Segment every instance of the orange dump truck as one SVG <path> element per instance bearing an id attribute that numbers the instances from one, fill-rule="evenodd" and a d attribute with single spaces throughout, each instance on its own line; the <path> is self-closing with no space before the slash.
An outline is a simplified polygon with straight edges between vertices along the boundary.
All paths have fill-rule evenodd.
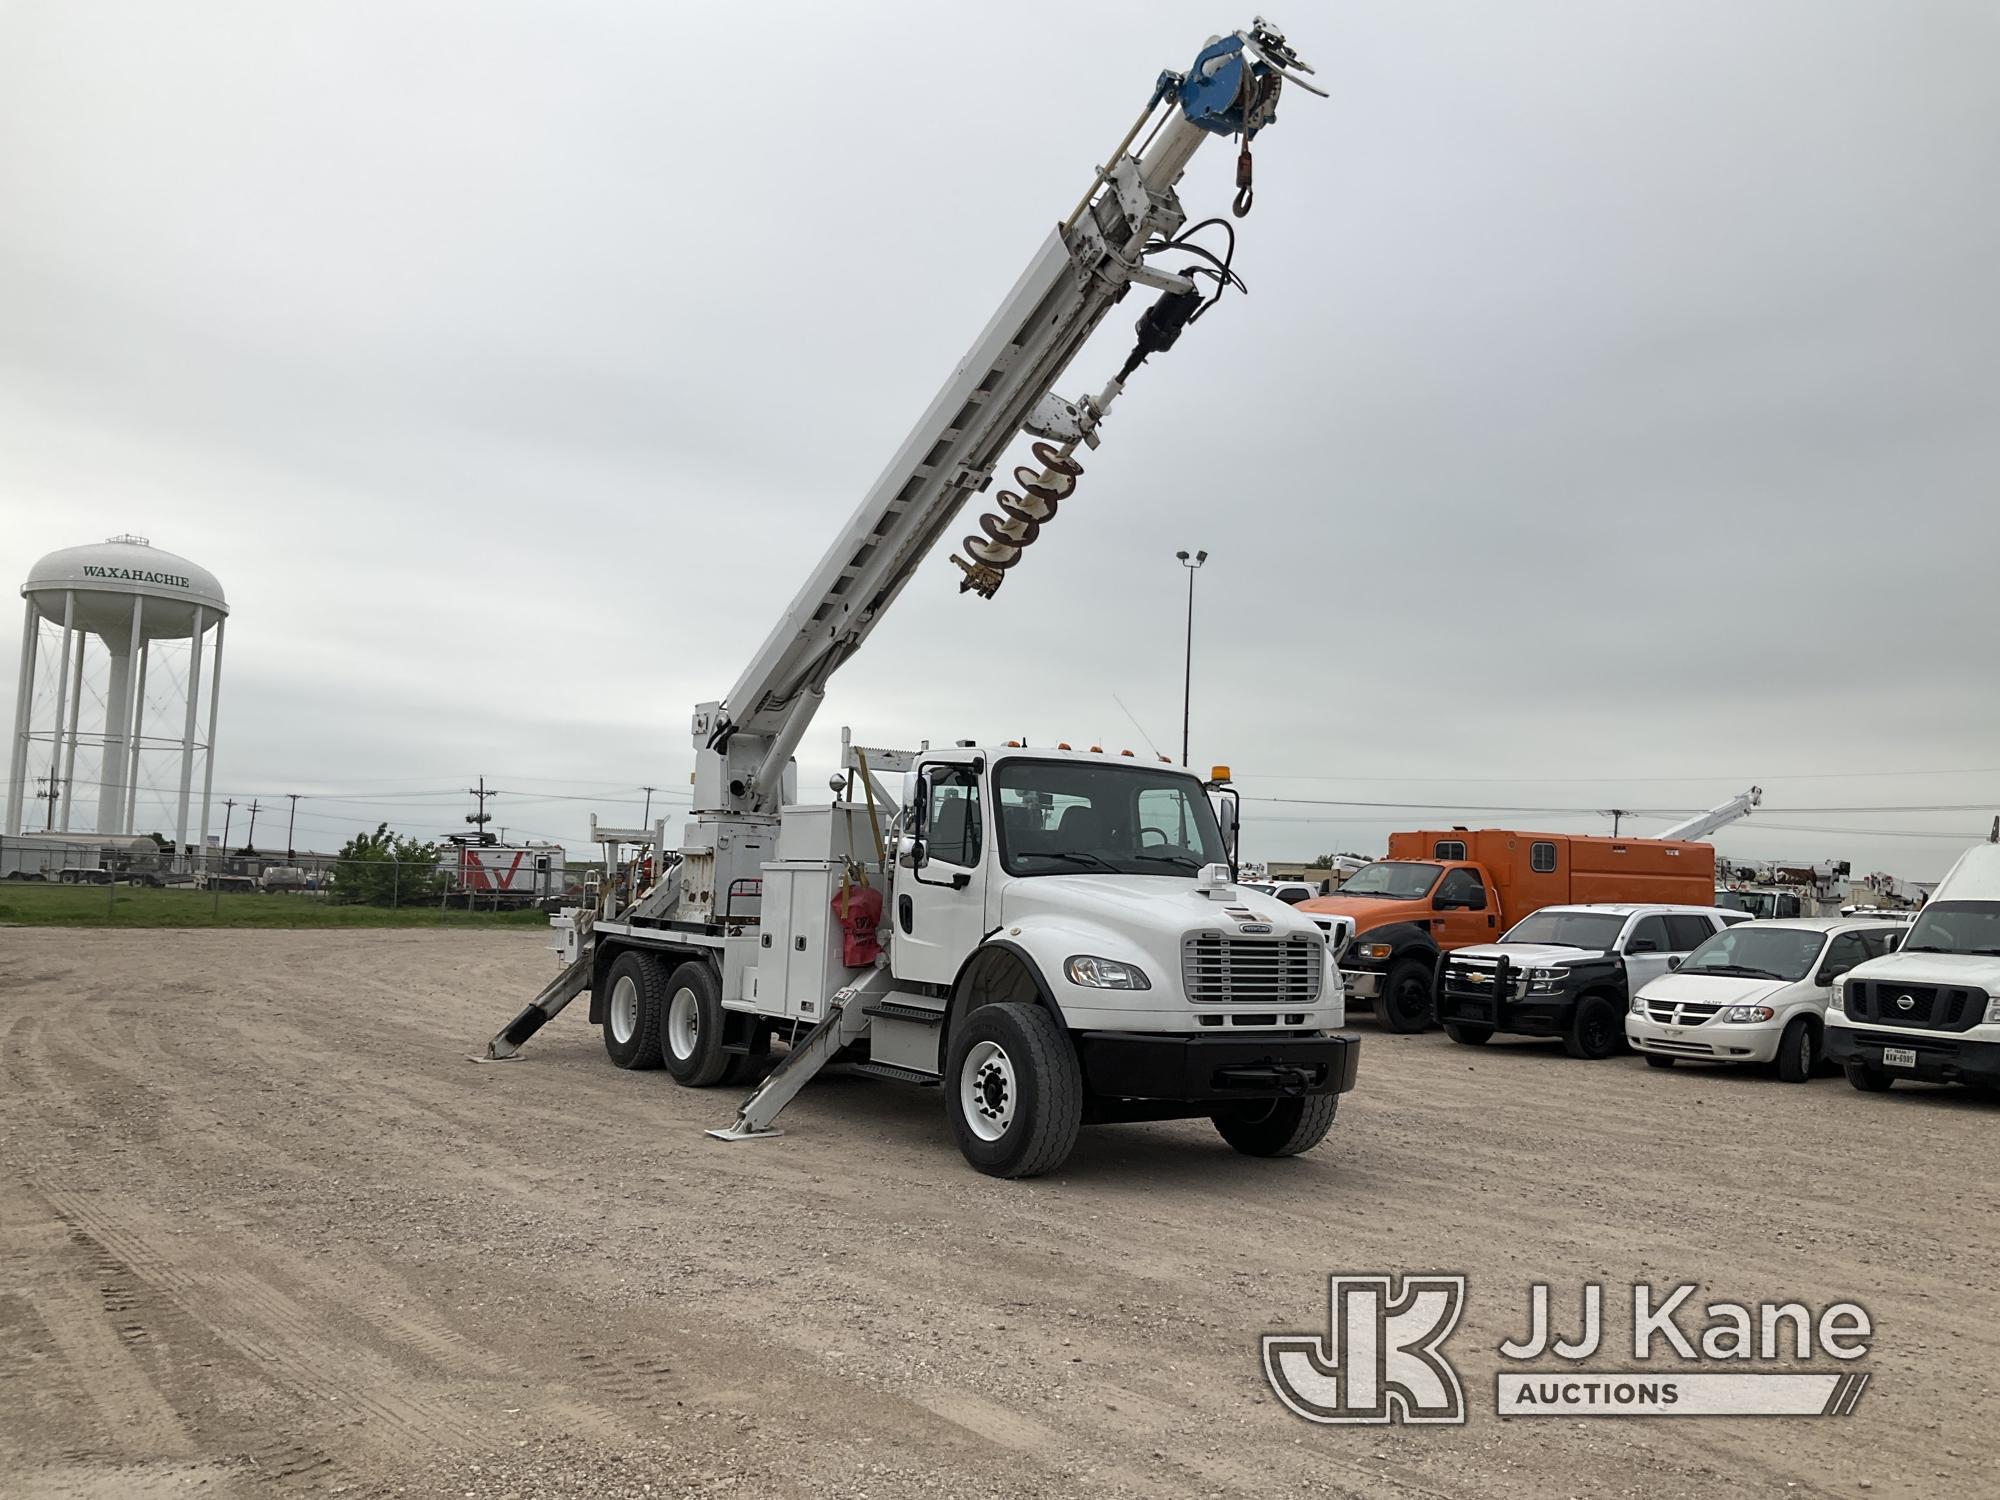
<path id="1" fill-rule="evenodd" d="M 1332 896 L 1307 900 L 1296 909 L 1319 919 L 1343 914 L 1355 920 L 1355 933 L 1337 957 L 1349 1002 L 1372 1001 L 1379 1019 L 1393 1031 L 1421 1031 L 1431 1022 L 1433 982 L 1440 954 L 1456 948 L 1494 941 L 1512 924 L 1544 906 L 1605 902 L 1711 905 L 1714 898 L 1715 853 L 1709 844 L 1697 842 L 1454 828 L 1391 834 L 1388 858 L 1362 868 Z"/>

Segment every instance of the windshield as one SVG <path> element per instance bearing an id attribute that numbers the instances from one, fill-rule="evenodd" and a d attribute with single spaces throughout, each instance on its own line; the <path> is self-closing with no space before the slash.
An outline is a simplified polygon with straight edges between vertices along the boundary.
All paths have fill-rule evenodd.
<path id="1" fill-rule="evenodd" d="M 1730 891 L 1716 895 L 1715 904 L 1719 907 L 1750 913 L 1753 917 L 1768 919 L 1777 916 L 1777 899 L 1775 893 L 1760 891 Z"/>
<path id="2" fill-rule="evenodd" d="M 2000 901 L 1935 901 L 1925 907 L 1914 923 L 1899 951 L 2000 955 Z"/>
<path id="3" fill-rule="evenodd" d="M 1395 899 L 1418 899 L 1428 894 L 1440 875 L 1442 867 L 1434 864 L 1393 861 L 1382 861 L 1365 866 L 1341 885 L 1336 895 L 1374 896 Z"/>
<path id="4" fill-rule="evenodd" d="M 1680 966 L 1680 974 L 1701 973 L 1791 981 L 1802 979 L 1813 967 L 1827 936 L 1817 931 L 1741 924 L 1721 931 L 1696 948 Z"/>
<path id="5" fill-rule="evenodd" d="M 1544 944 L 1594 950 L 1609 950 L 1615 942 L 1626 920 L 1623 914 L 1596 912 L 1573 912 L 1544 910 L 1530 915 L 1507 931 L 1500 941 L 1511 944 Z"/>
<path id="6" fill-rule="evenodd" d="M 1000 763 L 994 777 L 1000 847 L 1004 869 L 1017 876 L 1088 872 L 1186 877 L 1227 859 L 1214 812 L 1199 782 L 1186 773 L 1128 765 L 1010 759 Z"/>

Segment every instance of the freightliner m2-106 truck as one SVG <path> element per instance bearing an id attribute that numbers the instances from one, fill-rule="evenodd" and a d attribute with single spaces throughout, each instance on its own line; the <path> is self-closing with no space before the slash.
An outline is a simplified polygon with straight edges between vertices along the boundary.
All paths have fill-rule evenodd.
<path id="1" fill-rule="evenodd" d="M 1336 943 L 1346 999 L 1371 1001 L 1381 1024 L 1399 1033 L 1423 1030 L 1432 1023 L 1439 955 L 1457 948 L 1494 941 L 1514 923 L 1547 905 L 1606 902 L 1708 905 L 1713 901 L 1715 862 L 1713 847 L 1695 841 L 1746 815 L 1761 802 L 1761 788 L 1753 788 L 1652 838 L 1588 837 L 1503 830 L 1433 830 L 1391 834 L 1387 859 L 1362 868 L 1330 896 L 1303 903 L 1297 909 L 1321 922 Z M 1344 941 L 1333 930 L 1336 923 L 1352 923 L 1352 938 Z"/>
<path id="2" fill-rule="evenodd" d="M 1180 767 L 1016 745 L 872 752 L 845 742 L 832 805 L 800 805 L 791 759 L 836 669 L 853 656 L 967 501 L 982 492 L 1023 429 L 1034 453 L 960 544 L 961 588 L 989 599 L 1069 497 L 1110 406 L 1145 359 L 1165 351 L 1233 285 L 1234 229 L 1222 218 L 1190 226 L 1174 189 L 1199 146 L 1218 137 L 1238 142 L 1236 214 L 1250 210 L 1252 140 L 1273 120 L 1281 88 L 1311 69 L 1265 23 L 1209 41 L 1186 72 L 1169 72 L 1067 219 L 1056 226 L 729 693 L 693 712 L 693 819 L 657 881 L 634 900 L 570 918 L 562 974 L 489 1044 L 489 1056 L 509 1057 L 574 995 L 585 991 L 611 1061 L 629 1069 L 662 1066 L 683 1085 L 710 1085 L 750 1073 L 781 1038 L 788 1046 L 721 1138 L 769 1136 L 774 1118 L 819 1068 L 836 1059 L 876 1076 L 939 1087 L 963 1156 L 983 1173 L 1012 1177 L 1050 1171 L 1067 1159 L 1081 1123 L 1207 1117 L 1238 1151 L 1268 1157 L 1305 1151 L 1325 1135 L 1356 1074 L 1358 1040 L 1344 1034 L 1341 986 L 1322 929 L 1281 902 L 1235 883 L 1224 831 L 1235 804 Z M 1102 390 L 1069 402 L 1052 389 L 1100 321 L 1136 285 L 1159 294 L 1138 321 L 1138 343 Z"/>

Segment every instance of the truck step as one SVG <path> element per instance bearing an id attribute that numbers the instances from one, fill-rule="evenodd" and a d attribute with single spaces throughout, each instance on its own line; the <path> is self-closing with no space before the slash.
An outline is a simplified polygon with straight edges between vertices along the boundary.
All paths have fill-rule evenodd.
<path id="1" fill-rule="evenodd" d="M 937 1086 L 941 1079 L 934 1074 L 896 1064 L 869 1060 L 848 1064 L 849 1070 L 855 1073 L 923 1086 Z"/>
<path id="2" fill-rule="evenodd" d="M 942 1006 L 936 1009 L 892 1000 L 885 1000 L 864 1009 L 863 1014 L 871 1018 L 883 1018 L 901 1020 L 931 1025 L 940 1025 L 945 1017 Z"/>

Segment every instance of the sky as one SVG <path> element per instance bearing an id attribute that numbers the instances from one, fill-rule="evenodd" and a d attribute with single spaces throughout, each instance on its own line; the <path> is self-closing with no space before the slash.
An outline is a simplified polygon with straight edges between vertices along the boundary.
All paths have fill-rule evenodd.
<path id="1" fill-rule="evenodd" d="M 2000 811 L 2000 721 L 1991 624 L 2000 466 L 2000 11 L 1988 3 L 1828 0 L 1437 3 L 1300 5 L 1281 18 L 1331 98 L 1289 92 L 1256 149 L 1257 196 L 1234 262 L 1249 284 L 1134 377 L 1072 499 L 991 603 L 964 594 L 942 545 L 831 691 L 799 758 L 808 797 L 836 763 L 841 725 L 870 745 L 1024 738 L 1179 754 L 1187 577 L 1174 552 L 1208 551 L 1195 585 L 1190 758 L 1230 765 L 1245 796 L 1247 857 L 1381 850 L 1390 829 L 1454 823 L 1608 832 L 1611 806 L 1636 833 L 1760 783 L 1766 806 L 1716 838 L 1722 852 L 1933 877 Z M 297 845 L 329 849 L 379 818 L 424 837 L 461 828 L 483 774 L 498 827 L 583 848 L 592 810 L 609 823 L 685 806 L 691 706 L 723 694 L 1011 284 L 1169 68 L 1251 15 L 1194 3 L 699 7 L 669 4 L 14 0 L 0 21 L 0 579 L 54 549 L 131 531 L 213 570 L 230 595 L 215 794 L 298 804 Z M 1140 296 L 1118 307 L 1057 388 L 1094 392 L 1124 357 Z M 1206 145 L 1179 188 L 1191 218 L 1226 211 L 1234 150 Z M 19 611 L 2 610 L 0 662 L 17 659 Z"/>

